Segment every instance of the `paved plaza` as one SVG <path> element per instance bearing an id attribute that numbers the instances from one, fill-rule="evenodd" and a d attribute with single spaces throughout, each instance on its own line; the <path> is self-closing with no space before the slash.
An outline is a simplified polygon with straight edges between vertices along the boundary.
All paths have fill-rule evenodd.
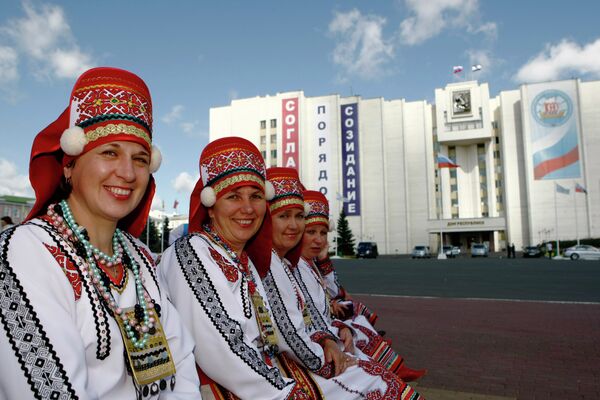
<path id="1" fill-rule="evenodd" d="M 558 262 L 547 260 L 498 259 L 474 260 L 466 258 L 445 261 L 397 259 L 337 261 L 339 279 L 354 296 L 376 310 L 380 317 L 375 327 L 385 330 L 395 347 L 412 368 L 428 368 L 429 373 L 415 386 L 429 399 L 599 399 L 600 395 L 600 308 L 598 289 L 600 285 L 600 262 Z M 394 285 L 399 289 L 393 294 Z"/>

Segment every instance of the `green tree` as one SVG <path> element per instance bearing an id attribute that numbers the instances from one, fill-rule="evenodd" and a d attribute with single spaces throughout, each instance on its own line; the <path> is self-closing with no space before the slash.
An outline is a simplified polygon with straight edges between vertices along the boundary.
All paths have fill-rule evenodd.
<path id="1" fill-rule="evenodd" d="M 344 211 L 342 210 L 338 219 L 337 226 L 337 236 L 338 254 L 341 254 L 343 256 L 347 255 L 351 256 L 354 255 L 354 250 L 355 240 Z"/>
<path id="2" fill-rule="evenodd" d="M 170 230 L 168 226 L 169 226 L 169 218 L 165 216 L 163 223 L 162 237 L 163 243 L 163 250 L 167 248 L 169 245 L 169 236 Z"/>
<path id="3" fill-rule="evenodd" d="M 147 244 L 150 249 L 153 253 L 160 253 L 160 240 L 157 228 L 155 223 L 153 219 L 149 217 L 146 225 L 139 239 L 144 243 Z"/>

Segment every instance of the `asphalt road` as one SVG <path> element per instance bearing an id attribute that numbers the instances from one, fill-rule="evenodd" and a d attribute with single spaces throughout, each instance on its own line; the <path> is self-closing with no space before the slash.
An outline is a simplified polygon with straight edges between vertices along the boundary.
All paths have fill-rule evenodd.
<path id="1" fill-rule="evenodd" d="M 395 258 L 382 258 L 375 260 L 333 260 L 340 281 L 356 300 L 362 301 L 380 315 L 375 327 L 385 331 L 393 346 L 405 359 L 408 366 L 428 369 L 428 374 L 414 385 L 428 400 L 502 400 L 561 399 L 600 400 L 600 270 L 600 261 L 558 261 L 545 259 L 501 258 L 473 259 L 466 257 L 451 260 Z"/>
<path id="2" fill-rule="evenodd" d="M 600 302 L 600 261 L 581 261 L 517 258 L 511 259 L 495 257 L 483 258 L 460 257 L 446 260 L 381 257 L 377 259 L 339 259 L 334 261 L 339 278 L 342 283 L 350 293 L 393 295 L 422 297 L 508 299 L 583 302 Z"/>

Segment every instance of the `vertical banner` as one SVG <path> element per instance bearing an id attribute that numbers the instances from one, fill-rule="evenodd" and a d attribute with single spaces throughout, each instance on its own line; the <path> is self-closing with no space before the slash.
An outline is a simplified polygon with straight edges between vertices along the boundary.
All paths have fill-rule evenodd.
<path id="1" fill-rule="evenodd" d="M 282 165 L 285 167 L 290 167 L 298 170 L 299 166 L 298 147 L 298 98 L 291 98 L 289 99 L 282 99 L 282 148 L 283 154 Z"/>
<path id="2" fill-rule="evenodd" d="M 344 211 L 347 216 L 360 216 L 360 177 L 359 156 L 358 125 L 358 103 L 341 105 L 342 156 L 342 171 L 344 203 Z"/>
<path id="3" fill-rule="evenodd" d="M 528 98 L 531 102 L 528 106 L 531 130 L 531 155 L 533 159 L 534 179 L 539 180 L 548 180 L 572 178 L 580 178 L 578 116 L 579 112 L 578 107 L 576 85 L 575 80 L 549 83 L 527 85 Z"/>
<path id="4" fill-rule="evenodd" d="M 331 106 L 329 101 L 324 103 L 316 105 L 314 118 L 315 124 L 314 129 L 316 141 L 318 178 L 317 179 L 318 190 L 330 200 L 335 200 L 335 194 L 331 188 L 331 183 L 329 179 L 330 173 L 329 169 L 331 156 L 331 139 L 332 141 L 330 124 Z"/>

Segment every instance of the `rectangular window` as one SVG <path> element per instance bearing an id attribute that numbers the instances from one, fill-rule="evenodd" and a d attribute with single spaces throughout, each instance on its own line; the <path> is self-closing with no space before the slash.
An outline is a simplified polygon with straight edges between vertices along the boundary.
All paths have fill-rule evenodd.
<path id="1" fill-rule="evenodd" d="M 273 134 L 272 134 L 270 138 L 270 143 L 272 144 L 276 144 L 277 142 L 277 136 Z"/>
<path id="2" fill-rule="evenodd" d="M 270 122 L 270 127 L 272 128 L 276 128 L 277 126 L 277 120 L 275 119 L 271 119 Z"/>
<path id="3" fill-rule="evenodd" d="M 276 159 L 277 157 L 277 150 L 271 150 L 271 157 L 272 159 Z"/>
<path id="4" fill-rule="evenodd" d="M 260 137 L 260 144 L 262 145 L 266 144 L 266 138 L 264 135 Z"/>
<path id="5" fill-rule="evenodd" d="M 266 120 L 261 120 L 260 123 L 260 129 L 266 129 Z"/>
<path id="6" fill-rule="evenodd" d="M 261 154 L 264 160 L 265 159 L 266 161 L 266 151 L 261 151 Z"/>

